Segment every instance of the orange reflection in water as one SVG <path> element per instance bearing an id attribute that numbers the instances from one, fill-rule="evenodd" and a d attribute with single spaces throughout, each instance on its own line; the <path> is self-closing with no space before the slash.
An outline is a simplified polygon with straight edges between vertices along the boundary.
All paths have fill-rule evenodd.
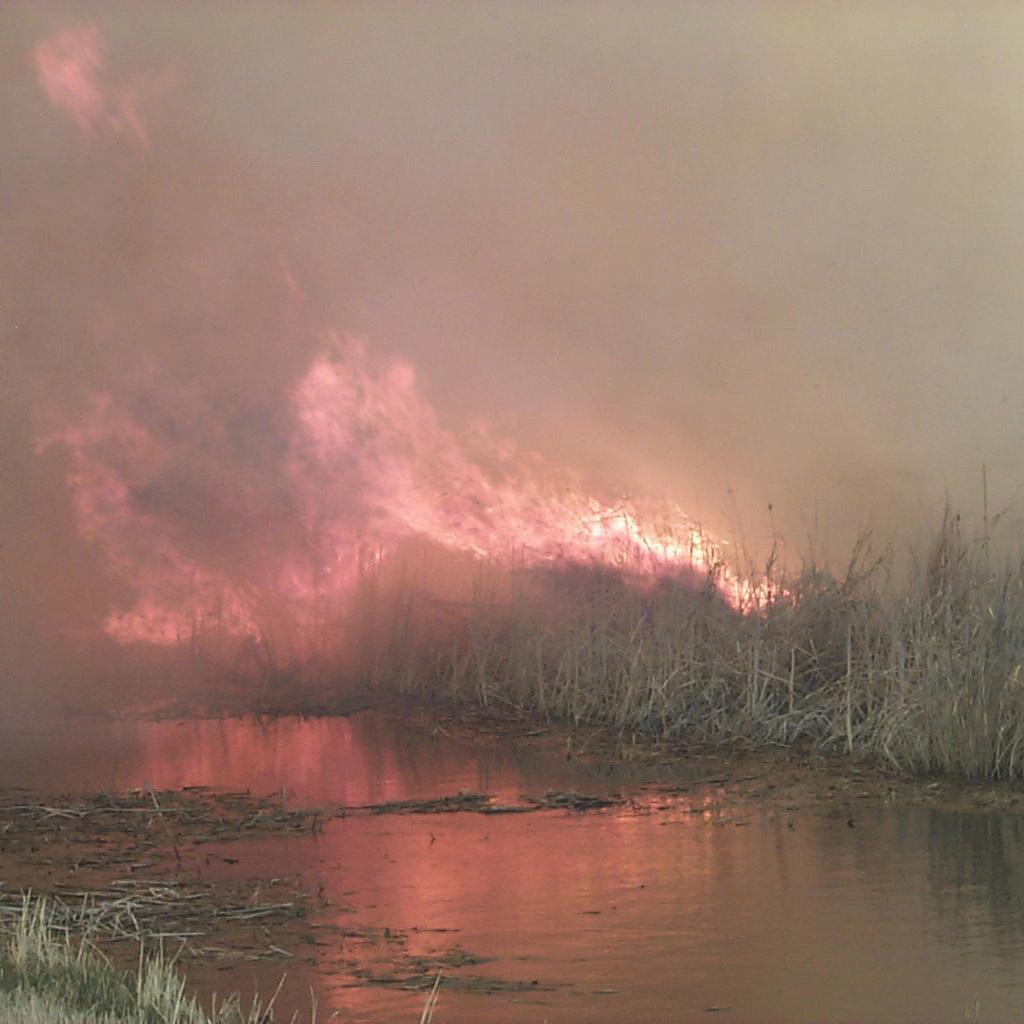
<path id="1" fill-rule="evenodd" d="M 404 1022 L 418 1020 L 423 995 L 398 989 L 351 987 L 353 961 L 377 973 L 389 970 L 396 953 L 435 954 L 455 947 L 492 961 L 451 972 L 550 985 L 550 990 L 507 991 L 483 996 L 443 989 L 437 1024 L 698 1020 L 713 1006 L 722 1021 L 962 1021 L 965 1008 L 980 1003 L 989 1020 L 1013 1020 L 1024 997 L 1019 965 L 1024 952 L 1024 886 L 1007 867 L 1024 857 L 1024 823 L 1003 815 L 958 815 L 923 809 L 861 805 L 854 830 L 842 819 L 814 815 L 776 816 L 752 808 L 719 812 L 712 791 L 659 811 L 650 805 L 590 813 L 357 815 L 331 821 L 323 834 L 200 847 L 180 870 L 234 877 L 299 877 L 305 889 L 326 899 L 306 924 L 323 945 L 297 945 L 280 1003 L 282 1015 L 308 1010 L 310 985 L 318 996 L 321 1020 Z M 284 789 L 303 802 L 357 804 L 449 794 L 465 788 L 510 795 L 556 788 L 596 789 L 613 785 L 560 760 L 499 742 L 482 746 L 461 744 L 374 714 L 349 719 L 75 724 L 75 741 L 44 766 L 76 788 L 205 785 L 268 792 Z M 285 966 L 275 961 L 222 972 L 201 963 L 188 969 L 210 990 L 272 991 Z M 28 746 L 13 777 L 30 784 L 42 769 L 38 748 Z M 335 929 L 376 929 L 368 943 Z M 0 766 L 7 773 L 11 755 L 0 751 Z"/>
<path id="2" fill-rule="evenodd" d="M 366 713 L 348 718 L 247 717 L 138 724 L 135 748 L 118 771 L 118 784 L 124 788 L 145 784 L 166 789 L 203 785 L 263 793 L 284 791 L 288 798 L 304 804 L 357 806 L 398 800 L 421 799 L 464 791 L 486 792 L 511 798 L 535 785 L 551 786 L 573 775 L 558 757 L 517 752 L 512 743 L 468 744 L 446 741 L 395 717 Z"/>

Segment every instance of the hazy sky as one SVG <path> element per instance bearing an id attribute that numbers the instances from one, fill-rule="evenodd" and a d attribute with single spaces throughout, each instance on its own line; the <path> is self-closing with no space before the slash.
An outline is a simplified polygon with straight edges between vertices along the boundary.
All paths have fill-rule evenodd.
<path id="1" fill-rule="evenodd" d="M 863 525 L 904 531 L 935 520 L 945 496 L 976 511 L 986 465 L 993 508 L 1024 499 L 1021 459 L 1024 297 L 1024 7 L 1015 3 L 506 2 L 414 3 L 10 2 L 0 7 L 0 436 L 5 628 L 88 626 L 118 592 L 96 552 L 75 538 L 60 454 L 31 452 L 41 409 L 74 410 L 91 392 L 154 379 L 211 403 L 248 401 L 274 408 L 332 326 L 413 361 L 427 393 L 456 432 L 479 418 L 609 489 L 672 497 L 715 530 L 764 548 L 771 502 L 776 526 L 797 546 L 814 531 L 839 548 Z M 43 38 L 94 25 L 105 44 L 101 82 L 136 96 L 146 139 L 112 116 L 87 139 L 41 90 L 31 53 Z"/>

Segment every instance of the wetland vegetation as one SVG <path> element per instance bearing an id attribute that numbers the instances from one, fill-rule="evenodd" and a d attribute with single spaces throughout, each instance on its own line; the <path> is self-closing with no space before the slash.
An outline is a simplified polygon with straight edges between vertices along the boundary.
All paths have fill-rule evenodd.
<path id="1" fill-rule="evenodd" d="M 17 916 L 0 918 L 0 1014 L 7 1024 L 269 1024 L 272 1018 L 272 999 L 266 1006 L 255 999 L 246 1006 L 237 995 L 216 1003 L 208 1011 L 186 990 L 186 981 L 173 959 L 158 951 L 140 957 L 135 972 L 114 965 L 93 942 L 90 928 L 77 932 L 69 927 L 66 918 L 44 899 L 25 896 Z"/>
<path id="2" fill-rule="evenodd" d="M 770 563 L 745 613 L 724 602 L 714 577 L 633 587 L 626 573 L 577 568 L 509 573 L 482 571 L 470 601 L 457 605 L 435 601 L 420 590 L 366 583 L 356 618 L 360 677 L 376 686 L 483 706 L 495 712 L 525 710 L 574 725 L 600 725 L 639 741 L 668 741 L 696 748 L 790 747 L 849 755 L 902 772 L 947 774 L 976 779 L 1009 779 L 1024 776 L 1024 558 L 998 553 L 987 535 L 969 539 L 958 517 L 948 513 L 923 558 L 873 553 L 868 537 L 857 545 L 844 572 L 835 575 L 811 563 L 790 574 Z"/>
<path id="3" fill-rule="evenodd" d="M 221 712 L 254 707 L 271 715 L 352 711 L 402 695 L 389 714 L 431 742 L 505 742 L 601 773 L 625 762 L 690 774 L 641 793 L 619 774 L 590 789 L 545 768 L 546 780 L 510 791 L 452 788 L 371 794 L 296 807 L 284 787 L 265 796 L 180 782 L 75 795 L 9 790 L 0 795 L 0 932 L 0 1010 L 18 1024 L 150 1023 L 249 1024 L 270 1019 L 271 1007 L 234 1000 L 210 1003 L 222 970 L 260 963 L 263 980 L 298 963 L 320 963 L 325 947 L 337 947 L 331 970 L 341 985 L 437 996 L 439 990 L 470 999 L 485 993 L 545 997 L 563 983 L 519 969 L 475 970 L 495 958 L 491 949 L 454 944 L 446 929 L 345 918 L 349 907 L 330 904 L 311 881 L 256 866 L 241 870 L 232 844 L 255 850 L 263 842 L 311 842 L 343 821 L 422 818 L 409 832 L 421 837 L 428 856 L 453 817 L 498 822 L 511 815 L 603 813 L 682 826 L 693 813 L 729 830 L 767 816 L 795 836 L 794 815 L 807 812 L 859 836 L 863 822 L 900 805 L 1020 813 L 1024 798 L 1013 784 L 1024 772 L 1024 561 L 997 553 L 986 537 L 969 539 L 957 517 L 948 516 L 925 557 L 901 562 L 861 543 L 842 574 L 807 566 L 790 575 L 770 565 L 764 586 L 743 613 L 724 600 L 713 576 L 635 586 L 626 572 L 570 567 L 510 571 L 477 567 L 468 600 L 443 599 L 401 575 L 367 574 L 348 622 L 335 624 L 354 640 L 343 671 L 303 677 L 263 648 L 232 694 L 207 690 Z M 257 757 L 270 736 L 246 725 L 246 745 L 228 742 L 222 750 Z M 296 745 L 319 772 L 334 748 L 314 749 Z"/>

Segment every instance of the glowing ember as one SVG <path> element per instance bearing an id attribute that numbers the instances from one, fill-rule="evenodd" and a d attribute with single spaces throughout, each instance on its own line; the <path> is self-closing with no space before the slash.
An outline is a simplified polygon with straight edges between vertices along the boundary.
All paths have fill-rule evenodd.
<path id="1" fill-rule="evenodd" d="M 417 388 L 413 368 L 402 360 L 376 361 L 361 343 L 331 337 L 331 351 L 316 358 L 292 391 L 285 414 L 207 408 L 194 400 L 157 393 L 97 397 L 81 421 L 60 426 L 40 444 L 62 443 L 71 455 L 70 483 L 81 533 L 103 549 L 113 572 L 132 586 L 138 595 L 132 608 L 109 616 L 105 631 L 118 642 L 179 643 L 209 629 L 261 638 L 283 621 L 297 634 L 310 630 L 349 598 L 371 551 L 375 560 L 387 559 L 403 541 L 418 537 L 446 549 L 507 566 L 582 564 L 609 568 L 637 581 L 681 573 L 714 579 L 724 598 L 738 607 L 748 595 L 722 563 L 718 546 L 681 514 L 660 529 L 651 528 L 633 506 L 606 504 L 568 486 L 554 487 L 555 475 L 531 459 L 529 473 L 509 464 L 495 445 L 485 461 L 500 468 L 486 471 L 443 425 Z"/>
<path id="2" fill-rule="evenodd" d="M 65 30 L 40 42 L 33 51 L 33 60 L 41 86 L 52 104 L 66 113 L 76 124 L 83 135 L 92 139 L 103 132 L 115 134 L 130 133 L 144 147 L 148 145 L 148 134 L 140 111 L 141 100 L 138 86 L 105 73 L 105 53 L 102 35 L 96 26 L 84 26 Z"/>

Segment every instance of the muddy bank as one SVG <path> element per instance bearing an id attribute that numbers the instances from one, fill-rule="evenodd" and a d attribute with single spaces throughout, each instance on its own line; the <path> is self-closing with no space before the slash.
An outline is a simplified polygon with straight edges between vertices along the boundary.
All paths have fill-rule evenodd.
<path id="1" fill-rule="evenodd" d="M 758 747 L 736 744 L 721 746 L 661 742 L 639 732 L 625 733 L 615 728 L 585 725 L 576 727 L 515 708 L 494 710 L 420 702 L 389 702 L 381 706 L 422 728 L 481 748 L 511 739 L 518 745 L 570 763 L 581 764 L 599 776 L 651 797 L 713 791 L 715 801 L 723 804 L 756 801 L 767 808 L 814 809 L 822 813 L 839 814 L 863 801 L 934 807 L 947 810 L 992 810 L 1016 813 L 1024 812 L 1024 787 L 1019 780 L 968 779 L 944 774 L 918 774 L 886 768 L 863 758 L 797 746 Z"/>
<path id="2" fill-rule="evenodd" d="M 253 719 L 267 724 L 277 721 L 325 721 L 368 713 L 412 735 L 459 744 L 484 754 L 513 746 L 525 757 L 544 764 L 543 772 L 565 781 L 582 768 L 598 788 L 661 788 L 670 794 L 717 786 L 716 798 L 725 801 L 756 799 L 768 805 L 795 805 L 840 812 L 853 801 L 876 800 L 963 810 L 1024 811 L 1024 789 L 1019 780 L 970 779 L 957 775 L 896 770 L 861 756 L 821 751 L 809 744 L 766 746 L 737 743 L 716 746 L 682 741 L 662 742 L 643 732 L 590 724 L 574 725 L 510 705 L 491 706 L 376 695 L 364 691 L 320 698 L 261 701 L 256 713 L 241 695 L 215 701 L 198 717 L 176 701 L 134 704 L 112 721 L 176 721 Z M 541 785 L 534 781 L 530 797 L 543 806 Z M 492 802 L 491 813 L 501 810 Z"/>

